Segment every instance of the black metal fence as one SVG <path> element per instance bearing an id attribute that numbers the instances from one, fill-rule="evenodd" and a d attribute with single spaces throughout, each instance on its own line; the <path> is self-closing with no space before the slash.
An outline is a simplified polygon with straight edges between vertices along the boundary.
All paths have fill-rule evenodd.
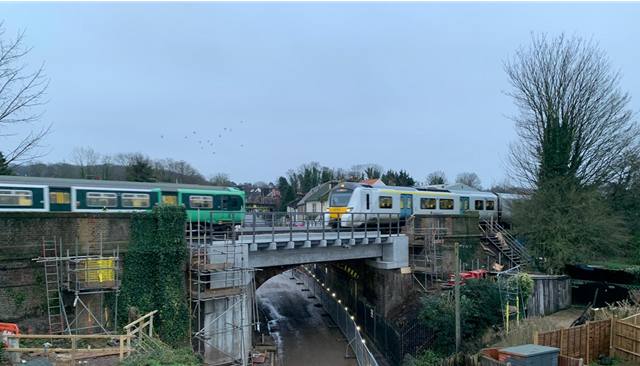
<path id="1" fill-rule="evenodd" d="M 433 339 L 433 334 L 426 325 L 416 322 L 410 324 L 401 329 L 399 329 L 390 322 L 381 314 L 377 310 L 375 306 L 370 303 L 362 296 L 358 296 L 357 317 L 362 324 L 363 330 L 373 341 L 378 349 L 391 365 L 396 366 L 400 366 L 406 354 L 414 356 L 418 355 L 424 348 L 428 348 Z"/>

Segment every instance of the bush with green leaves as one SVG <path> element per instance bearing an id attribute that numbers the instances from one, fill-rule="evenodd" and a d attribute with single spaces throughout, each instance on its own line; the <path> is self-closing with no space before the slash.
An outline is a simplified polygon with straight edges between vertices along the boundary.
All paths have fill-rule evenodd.
<path id="1" fill-rule="evenodd" d="M 136 308 L 138 317 L 154 310 L 158 310 L 157 317 L 154 321 L 154 327 L 161 339 L 173 346 L 184 346 L 188 344 L 189 311 L 187 307 L 183 274 L 183 267 L 189 251 L 183 238 L 186 220 L 186 210 L 183 206 L 169 205 L 158 205 L 150 212 L 134 213 L 131 222 L 131 245 L 124 259 L 124 271 L 120 298 L 119 317 L 121 324 L 127 323 L 130 307 Z"/>
<path id="2" fill-rule="evenodd" d="M 525 305 L 533 293 L 534 283 L 533 279 L 526 273 L 521 272 L 513 276 L 508 279 L 508 284 L 510 288 L 518 288 L 521 297 L 520 299 L 520 303 Z"/>
<path id="3" fill-rule="evenodd" d="M 443 358 L 440 354 L 435 351 L 431 349 L 426 349 L 418 355 L 414 357 L 408 354 L 405 357 L 403 361 L 402 366 L 440 366 Z"/>
<path id="4" fill-rule="evenodd" d="M 201 356 L 196 354 L 190 348 L 182 348 L 176 349 L 162 348 L 164 349 L 157 350 L 147 355 L 138 355 L 126 360 L 118 362 L 117 366 L 199 366 L 204 364 Z"/>
<path id="5" fill-rule="evenodd" d="M 462 351 L 476 352 L 479 340 L 489 327 L 502 322 L 500 296 L 497 284 L 491 279 L 466 280 L 466 285 L 461 287 L 461 297 L 460 302 Z M 422 300 L 422 307 L 419 319 L 433 330 L 435 337 L 432 347 L 438 353 L 445 356 L 453 354 L 455 350 L 455 299 L 452 291 L 436 296 L 425 296 Z"/>

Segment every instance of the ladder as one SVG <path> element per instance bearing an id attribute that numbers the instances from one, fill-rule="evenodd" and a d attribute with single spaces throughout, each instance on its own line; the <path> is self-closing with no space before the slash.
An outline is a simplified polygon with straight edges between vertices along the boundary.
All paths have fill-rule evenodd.
<path id="1" fill-rule="evenodd" d="M 483 239 L 490 244 L 510 262 L 512 267 L 534 263 L 532 258 L 521 244 L 498 223 L 492 220 L 491 221 L 483 220 L 483 221 L 479 228 L 483 231 Z"/>
<path id="2" fill-rule="evenodd" d="M 56 238 L 52 239 L 45 239 L 43 236 L 43 252 L 45 273 L 44 280 L 46 289 L 49 329 L 51 335 L 63 335 L 68 328 L 68 323 L 62 298 L 60 279 L 60 270 L 59 266 L 57 242 Z"/>

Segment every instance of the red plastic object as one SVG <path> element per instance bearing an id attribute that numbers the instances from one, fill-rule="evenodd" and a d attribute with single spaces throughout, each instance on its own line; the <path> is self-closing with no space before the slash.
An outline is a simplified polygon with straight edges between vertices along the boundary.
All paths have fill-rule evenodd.
<path id="1" fill-rule="evenodd" d="M 4 323 L 0 323 L 0 333 L 4 332 L 2 331 L 7 331 L 12 333 L 13 334 L 20 334 L 18 326 L 16 324 Z"/>

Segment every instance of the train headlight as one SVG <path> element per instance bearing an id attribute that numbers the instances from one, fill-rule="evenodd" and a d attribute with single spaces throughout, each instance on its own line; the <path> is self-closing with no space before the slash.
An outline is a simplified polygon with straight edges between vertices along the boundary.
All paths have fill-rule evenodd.
<path id="1" fill-rule="evenodd" d="M 325 212 L 329 213 L 327 212 L 330 212 L 330 210 L 331 209 L 327 208 L 326 207 Z"/>
<path id="2" fill-rule="evenodd" d="M 350 207 L 349 206 L 346 210 L 347 213 L 352 212 L 354 209 Z"/>

